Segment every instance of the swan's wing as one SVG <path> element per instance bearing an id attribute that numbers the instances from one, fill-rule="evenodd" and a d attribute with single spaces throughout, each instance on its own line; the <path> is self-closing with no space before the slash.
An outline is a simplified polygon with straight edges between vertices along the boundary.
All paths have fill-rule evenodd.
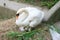
<path id="1" fill-rule="evenodd" d="M 38 17 L 33 17 L 32 21 L 31 19 L 30 22 L 29 26 L 32 27 L 36 27 L 40 22 L 40 21 Z"/>
<path id="2" fill-rule="evenodd" d="M 40 24 L 42 21 L 44 17 L 44 13 L 42 12 L 37 15 L 38 16 L 33 17 L 30 23 L 30 26 L 33 27 L 34 27 Z"/>

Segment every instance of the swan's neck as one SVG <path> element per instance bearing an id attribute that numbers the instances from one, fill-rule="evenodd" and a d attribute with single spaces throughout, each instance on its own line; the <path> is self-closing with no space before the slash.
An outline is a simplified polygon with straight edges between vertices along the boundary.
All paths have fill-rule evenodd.
<path id="1" fill-rule="evenodd" d="M 25 20 L 28 16 L 28 13 L 23 12 L 21 13 L 23 14 L 19 15 L 19 19 L 21 22 Z"/>

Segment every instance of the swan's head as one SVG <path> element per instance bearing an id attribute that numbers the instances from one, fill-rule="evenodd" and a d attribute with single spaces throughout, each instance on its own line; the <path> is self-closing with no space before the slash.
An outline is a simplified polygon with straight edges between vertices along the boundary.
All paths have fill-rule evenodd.
<path id="1" fill-rule="evenodd" d="M 23 21 L 24 21 L 27 16 L 27 12 L 28 13 L 25 8 L 22 8 L 18 10 L 16 14 L 16 24 L 20 26 Z"/>
<path id="2" fill-rule="evenodd" d="M 21 15 L 23 10 L 21 9 L 20 9 L 19 9 L 16 14 L 16 20 L 19 19 L 20 13 Z"/>
<path id="3" fill-rule="evenodd" d="M 19 30 L 21 31 L 25 31 L 26 30 L 27 32 L 28 28 L 25 28 L 26 24 L 25 26 L 26 22 L 24 22 L 25 20 L 28 16 L 29 15 L 27 10 L 24 8 L 22 8 L 18 10 L 16 14 L 16 23 L 15 21 L 16 25 L 20 26 Z"/>

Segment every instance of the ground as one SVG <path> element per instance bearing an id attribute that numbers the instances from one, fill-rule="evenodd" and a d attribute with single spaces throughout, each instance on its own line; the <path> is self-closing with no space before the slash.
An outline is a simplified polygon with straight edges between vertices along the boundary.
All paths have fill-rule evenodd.
<path id="1" fill-rule="evenodd" d="M 2 14 L 3 16 L 2 16 L 2 18 L 0 18 L 1 20 L 0 20 L 0 40 L 11 40 L 11 38 L 6 37 L 6 35 L 9 31 L 13 31 L 13 32 L 20 32 L 16 24 L 15 24 L 15 14 L 14 13 L 16 13 L 16 12 L 13 12 L 9 10 L 10 11 L 6 10 L 4 7 L 2 12 L 2 10 L 0 10 L 0 14 Z M 51 36 L 48 29 L 48 27 L 45 24 L 42 24 L 42 26 L 40 25 L 36 27 L 39 27 L 37 29 L 41 29 L 41 30 L 44 30 L 41 32 L 40 30 L 39 33 L 41 33 L 41 34 L 39 34 L 37 37 L 36 34 L 34 35 L 34 39 L 37 40 L 38 37 L 40 36 L 40 38 L 42 37 L 43 38 L 46 38 L 42 40 L 51 40 Z M 44 10 L 42 11 L 47 12 L 49 10 L 45 8 L 43 8 Z M 3 15 L 2 13 L 4 11 L 4 9 L 6 10 L 4 13 L 6 13 L 7 12 L 8 15 L 5 14 Z M 5 20 L 4 18 L 6 18 Z M 16 39 L 13 39 L 16 40 Z M 9 15 L 11 15 L 9 16 Z M 8 2 L 9 3 L 9 2 Z M 25 5 L 25 4 L 24 5 Z M 25 6 L 24 6 L 25 7 Z M 8 12 L 7 11 L 8 11 Z M 8 13 L 9 13 L 9 14 Z M 12 13 L 12 14 L 11 14 Z M 1 15 L 0 15 L 1 16 Z M 13 15 L 14 15 L 14 16 Z M 7 17 L 6 17 L 7 16 Z M 13 16 L 13 17 L 12 16 Z M 36 29 L 35 29 L 36 30 Z M 42 36 L 41 36 L 42 35 Z M 33 39 L 32 40 L 33 40 Z"/>

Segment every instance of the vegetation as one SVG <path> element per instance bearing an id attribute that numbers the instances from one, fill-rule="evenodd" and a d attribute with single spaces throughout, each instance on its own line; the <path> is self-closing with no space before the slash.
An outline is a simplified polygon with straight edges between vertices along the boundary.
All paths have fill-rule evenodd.
<path id="1" fill-rule="evenodd" d="M 49 32 L 49 28 L 53 30 L 55 29 L 50 26 L 56 27 L 54 25 L 50 25 L 50 24 L 43 23 L 44 27 L 42 28 L 41 28 L 27 32 L 17 32 L 11 31 L 6 34 L 8 39 L 9 40 L 51 40 L 51 36 Z M 58 32 L 60 31 L 56 29 L 57 33 Z M 46 26 L 47 27 L 45 27 L 45 26 Z"/>
<path id="2" fill-rule="evenodd" d="M 31 4 L 38 6 L 45 6 L 49 8 L 50 8 L 60 0 L 14 0 L 14 1 L 26 3 Z"/>
<path id="3" fill-rule="evenodd" d="M 6 34 L 5 37 L 7 37 L 7 40 L 49 40 L 49 39 L 52 39 L 50 38 L 51 37 L 49 33 L 49 29 L 51 25 L 48 24 L 54 24 L 55 22 L 60 21 L 60 14 L 58 14 L 59 12 L 56 13 L 55 15 L 53 15 L 53 17 L 51 17 L 51 19 L 48 20 L 48 22 L 45 22 L 44 24 L 42 24 L 42 26 L 41 25 L 39 29 L 33 30 L 29 32 L 17 32 L 17 30 L 14 31 L 11 31 Z M 38 6 L 47 6 L 48 8 L 51 8 L 55 3 L 58 2 L 59 0 L 39 0 L 37 1 L 37 0 L 14 0 L 18 2 L 29 3 L 29 4 L 38 5 Z M 0 19 L 3 19 L 4 20 L 4 19 L 10 19 L 10 18 L 14 17 L 15 14 L 14 13 L 15 13 L 15 11 L 12 12 L 11 10 L 4 8 L 2 9 L 2 7 L 0 8 L 1 10 L 0 10 Z M 4 15 L 4 13 L 6 14 Z M 45 25 L 47 23 L 47 25 Z M 9 22 L 8 22 L 9 25 Z M 14 27 L 14 26 L 11 26 Z M 4 27 L 6 26 L 6 25 Z M 4 10 L 5 9 L 5 10 Z M 3 10 L 3 11 L 2 10 Z M 4 11 L 4 12 L 3 12 Z M 11 21 L 12 22 L 12 21 Z M 49 26 L 48 25 L 49 25 Z M 8 26 L 9 27 L 9 26 Z M 15 28 L 14 28 L 15 29 Z M 3 36 L 2 36 L 3 37 Z M 6 38 L 5 39 L 6 39 Z M 2 40 L 3 40 L 3 39 Z"/>
<path id="4" fill-rule="evenodd" d="M 26 0 L 24 1 L 35 5 L 42 6 L 48 6 L 46 7 L 51 8 L 55 3 L 59 1 L 60 0 Z"/>
<path id="5" fill-rule="evenodd" d="M 51 39 L 50 33 L 49 33 L 48 26 L 45 25 L 43 24 L 44 26 L 43 28 L 36 29 L 28 32 L 14 32 L 14 31 L 11 31 L 6 34 L 7 38 L 8 38 L 8 40 L 48 40 Z M 43 27 L 41 26 L 41 27 Z M 46 26 L 46 27 L 45 26 Z"/>
<path id="6" fill-rule="evenodd" d="M 56 22 L 60 21 L 60 7 L 51 17 L 48 21 L 50 23 L 54 24 Z"/>
<path id="7" fill-rule="evenodd" d="M 19 32 L 10 32 L 10 33 L 8 33 L 8 36 L 11 40 L 15 40 L 16 39 L 16 40 L 45 40 L 45 38 L 44 38 L 44 32 L 42 30 L 39 30 L 39 31 L 38 30 L 35 30 L 30 32 L 19 33 Z M 34 34 L 37 37 L 34 39 Z M 43 33 L 40 33 L 40 32 L 43 32 Z M 41 34 L 41 35 L 40 34 Z M 39 35 L 39 36 L 38 35 Z M 37 36 L 38 36 L 38 37 Z M 9 39 L 8 39 L 9 40 Z"/>

